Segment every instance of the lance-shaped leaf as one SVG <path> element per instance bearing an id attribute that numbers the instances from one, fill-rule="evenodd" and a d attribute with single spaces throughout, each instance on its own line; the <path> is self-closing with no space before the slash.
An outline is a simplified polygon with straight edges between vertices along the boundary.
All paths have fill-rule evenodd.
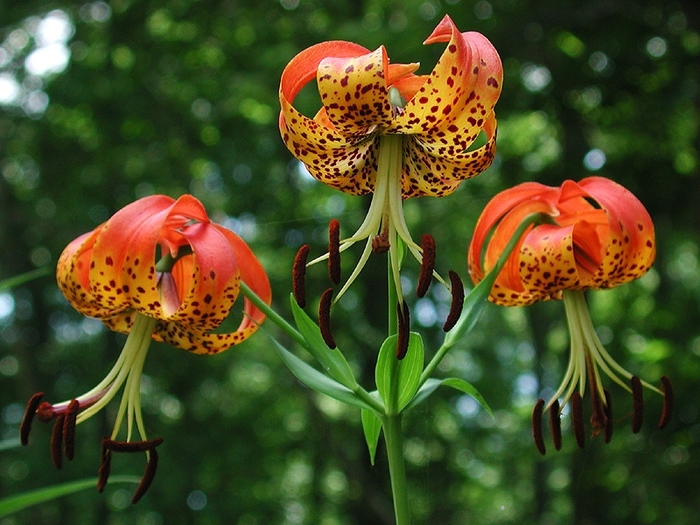
<path id="1" fill-rule="evenodd" d="M 378 390 L 386 406 L 390 408 L 395 401 L 397 413 L 405 407 L 413 397 L 418 389 L 424 364 L 424 350 L 422 338 L 419 334 L 411 332 L 406 356 L 401 360 L 396 359 L 396 353 L 397 335 L 391 336 L 384 341 L 380 350 L 375 371 L 375 379 Z"/>
<path id="2" fill-rule="evenodd" d="M 459 378 L 447 378 L 443 379 L 429 378 L 422 386 L 404 410 L 408 411 L 414 408 L 427 399 L 439 386 L 447 386 L 453 388 L 473 397 L 489 414 L 493 416 L 493 412 L 477 389 L 467 381 Z"/>
<path id="3" fill-rule="evenodd" d="M 363 409 L 370 410 L 375 410 L 368 403 L 363 400 L 352 391 L 340 383 L 317 370 L 305 362 L 288 350 L 272 337 L 273 343 L 285 364 L 298 380 L 313 390 L 328 396 L 341 402 L 347 404 Z"/>
<path id="4" fill-rule="evenodd" d="M 308 344 L 307 350 L 317 359 L 325 371 L 342 384 L 350 389 L 356 388 L 358 384 L 350 367 L 346 359 L 339 349 L 332 349 L 328 347 L 324 341 L 319 328 L 316 324 L 298 305 L 293 295 L 290 300 L 293 315 L 298 329 Z"/>

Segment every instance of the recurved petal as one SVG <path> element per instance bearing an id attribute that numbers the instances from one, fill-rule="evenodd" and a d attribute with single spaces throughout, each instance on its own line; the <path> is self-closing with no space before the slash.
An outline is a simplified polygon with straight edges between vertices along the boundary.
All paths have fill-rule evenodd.
<path id="1" fill-rule="evenodd" d="M 462 181 L 478 175 L 490 166 L 495 156 L 496 134 L 496 122 L 492 112 L 486 123 L 485 129 L 488 135 L 486 144 L 472 151 L 463 152 L 460 145 L 451 144 L 446 138 L 439 139 L 440 144 L 427 142 L 423 136 L 417 135 L 408 137 L 404 144 L 404 172 L 402 180 L 404 198 L 428 195 L 438 197 L 447 195 L 454 191 Z"/>
<path id="2" fill-rule="evenodd" d="M 226 238 L 235 253 L 242 281 L 262 300 L 269 305 L 272 299 L 272 291 L 268 276 L 263 266 L 248 245 L 235 233 L 222 227 L 216 226 Z M 265 320 L 265 314 L 246 298 L 244 299 L 243 318 L 237 331 L 253 331 Z"/>
<path id="3" fill-rule="evenodd" d="M 468 261 L 470 272 L 475 283 L 480 282 L 485 275 L 484 269 L 488 270 L 495 263 L 495 259 L 483 260 L 487 246 L 487 242 L 494 245 L 495 252 L 502 252 L 510 237 L 507 233 L 496 237 L 492 235 L 494 229 L 511 210 L 521 204 L 532 201 L 536 198 L 540 201 L 549 202 L 549 208 L 553 210 L 553 206 L 547 197 L 554 198 L 557 194 L 550 188 L 537 182 L 527 182 L 500 192 L 488 202 L 478 219 L 468 251 Z M 528 213 L 527 212 L 519 219 L 515 214 L 510 217 L 514 224 L 508 228 L 511 235 L 519 223 Z M 502 223 L 500 229 L 505 230 Z"/>
<path id="4" fill-rule="evenodd" d="M 244 328 L 228 333 L 220 333 L 202 332 L 194 330 L 190 327 L 172 322 L 168 323 L 163 321 L 159 321 L 153 336 L 155 340 L 163 341 L 171 345 L 196 354 L 209 355 L 220 353 L 245 340 L 257 330 L 257 325 L 250 325 Z"/>
<path id="5" fill-rule="evenodd" d="M 323 59 L 318 66 L 317 78 L 319 94 L 329 119 L 340 133 L 352 135 L 363 135 L 377 127 L 385 128 L 390 125 L 392 118 L 392 108 L 389 99 L 387 85 L 388 59 L 383 46 L 373 52 L 361 56 L 345 58 L 328 57 Z"/>
<path id="6" fill-rule="evenodd" d="M 324 58 L 330 57 L 343 58 L 360 56 L 369 53 L 369 50 L 355 43 L 344 41 L 329 41 L 314 45 L 298 53 L 286 66 L 281 76 L 280 87 L 280 101 L 285 100 L 291 104 L 301 89 L 309 82 L 316 77 L 318 66 Z"/>
<path id="7" fill-rule="evenodd" d="M 600 272 L 594 277 L 595 287 L 604 288 L 613 287 L 633 280 L 645 274 L 651 267 L 655 259 L 656 251 L 654 227 L 650 215 L 640 201 L 626 188 L 608 179 L 601 177 L 590 177 L 579 182 L 580 186 L 594 198 L 606 212 L 609 218 L 610 234 Z"/>
<path id="8" fill-rule="evenodd" d="M 83 315 L 100 318 L 114 315 L 120 308 L 112 309 L 105 308 L 99 303 L 95 301 L 90 288 L 89 274 L 94 244 L 104 225 L 101 225 L 91 232 L 81 235 L 70 243 L 62 252 L 58 261 L 56 275 L 59 288 L 71 305 Z"/>
<path id="9" fill-rule="evenodd" d="M 179 249 L 184 243 L 179 231 L 182 227 L 194 221 L 202 223 L 210 223 L 210 220 L 202 203 L 192 195 L 186 194 L 179 197 L 167 214 L 165 220 L 162 225 L 159 237 L 159 243 L 170 252 L 170 254 L 175 258 Z"/>
<path id="10" fill-rule="evenodd" d="M 255 332 L 265 318 L 265 314 L 246 298 L 243 307 L 243 317 L 238 327 L 235 331 L 227 333 L 212 333 L 198 330 L 189 325 L 173 322 L 169 323 L 159 322 L 154 337 L 172 345 L 197 354 L 213 354 L 221 352 L 243 341 Z M 252 291 L 268 305 L 271 301 L 271 288 L 267 275 L 259 261 L 247 244 L 234 233 L 224 228 L 213 225 L 218 228 L 235 252 L 241 278 Z"/>
<path id="11" fill-rule="evenodd" d="M 425 43 L 448 42 L 446 49 L 428 78 L 415 95 L 407 104 L 402 115 L 397 117 L 391 132 L 426 134 L 430 137 L 440 138 L 446 133 L 451 133 L 453 142 L 460 144 L 462 152 L 475 140 L 500 95 L 503 75 L 500 57 L 490 41 L 477 32 L 460 33 L 449 16 L 445 16 Z"/>
<path id="12" fill-rule="evenodd" d="M 104 225 L 94 244 L 90 272 L 90 288 L 95 302 L 107 310 L 114 310 L 131 306 L 148 315 L 154 315 L 161 310 L 155 268 L 156 249 L 162 226 L 175 202 L 172 198 L 162 195 L 153 195 L 131 203 L 114 214 Z"/>
<path id="13" fill-rule="evenodd" d="M 284 143 L 297 159 L 304 163 L 311 175 L 318 180 L 336 189 L 357 195 L 369 194 L 374 188 L 377 155 L 376 140 L 374 136 L 365 137 L 361 136 L 356 137 L 344 136 L 334 129 L 325 125 L 325 112 L 319 114 L 316 120 L 305 117 L 289 104 L 282 100 L 282 111 L 279 124 Z"/>
<path id="14" fill-rule="evenodd" d="M 574 225 L 563 227 L 546 224 L 537 226 L 526 235 L 519 252 L 519 270 L 521 282 L 526 290 L 537 300 L 549 298 L 564 289 L 583 289 L 591 275 L 589 266 L 580 264 L 581 254 L 585 254 L 585 262 L 591 257 L 599 257 L 601 246 L 594 227 L 584 221 Z"/>
<path id="15" fill-rule="evenodd" d="M 192 248 L 193 254 L 182 258 L 174 265 L 171 274 L 181 302 L 174 311 L 164 303 L 158 318 L 192 327 L 200 331 L 210 331 L 219 326 L 228 315 L 238 295 L 240 273 L 237 261 L 237 254 L 220 228 L 211 223 L 194 223 L 180 228 L 178 232 Z"/>

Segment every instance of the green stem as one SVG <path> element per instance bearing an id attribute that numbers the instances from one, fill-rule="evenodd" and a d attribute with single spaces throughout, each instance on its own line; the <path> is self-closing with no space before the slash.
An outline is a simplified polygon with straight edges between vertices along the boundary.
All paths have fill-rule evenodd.
<path id="1" fill-rule="evenodd" d="M 402 414 L 397 414 L 392 416 L 386 416 L 382 418 L 383 432 L 387 449 L 388 462 L 391 482 L 393 502 L 395 513 L 396 525 L 410 525 L 410 515 L 408 501 L 408 496 L 404 455 L 402 424 Z"/>
<path id="2" fill-rule="evenodd" d="M 386 402 L 386 412 L 382 418 L 383 432 L 386 445 L 396 523 L 396 525 L 410 525 L 410 519 L 403 441 L 402 420 L 402 415 L 399 410 L 399 396 L 398 385 L 399 363 L 398 359 L 392 359 L 390 370 L 391 378 L 390 383 L 391 387 Z M 389 231 L 390 253 L 387 261 L 388 287 L 388 336 L 398 334 L 398 316 L 397 307 L 401 307 L 398 302 L 402 299 L 399 294 L 400 281 L 399 272 L 401 263 L 399 251 L 402 247 L 394 225 L 390 223 Z M 400 177 L 401 163 L 390 163 L 388 170 L 399 170 L 395 173 L 387 173 L 389 177 Z M 387 151 L 392 152 L 391 148 L 387 147 Z"/>

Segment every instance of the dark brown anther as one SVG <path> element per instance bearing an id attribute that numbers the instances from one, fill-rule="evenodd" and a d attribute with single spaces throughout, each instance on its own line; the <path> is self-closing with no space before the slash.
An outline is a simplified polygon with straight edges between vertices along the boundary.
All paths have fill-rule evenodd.
<path id="1" fill-rule="evenodd" d="M 387 252 L 390 248 L 390 244 L 386 233 L 383 233 L 374 237 L 372 241 L 372 251 L 377 254 L 382 254 Z"/>
<path id="2" fill-rule="evenodd" d="M 292 287 L 294 297 L 298 305 L 303 309 L 306 305 L 306 293 L 305 282 L 306 264 L 310 248 L 309 244 L 304 244 L 298 251 L 294 260 L 292 272 Z"/>
<path id="3" fill-rule="evenodd" d="M 428 290 L 432 280 L 432 276 L 434 269 L 436 255 L 435 242 L 432 236 L 428 234 L 423 234 L 421 240 L 422 256 L 421 267 L 416 289 L 416 295 L 420 298 L 424 297 Z"/>
<path id="4" fill-rule="evenodd" d="M 340 239 L 340 227 L 338 219 L 332 219 L 329 224 L 329 232 L 328 265 L 329 277 L 332 282 L 337 285 L 341 279 Z"/>
<path id="5" fill-rule="evenodd" d="M 397 312 L 398 328 L 397 339 L 396 358 L 401 361 L 405 356 L 408 350 L 410 339 L 410 313 L 408 305 L 405 300 L 401 304 L 397 304 Z"/>
<path id="6" fill-rule="evenodd" d="M 62 449 L 63 427 L 65 417 L 64 414 L 59 414 L 56 418 L 52 431 L 50 441 L 51 460 L 58 471 L 62 468 Z"/>
<path id="7" fill-rule="evenodd" d="M 610 443 L 613 433 L 613 424 L 612 403 L 610 394 L 608 390 L 604 390 L 606 403 L 604 407 L 605 417 L 604 440 L 606 444 Z"/>
<path id="8" fill-rule="evenodd" d="M 131 503 L 136 504 L 145 494 L 152 483 L 156 473 L 158 458 L 157 450 L 153 448 L 148 451 L 148 461 L 142 478 L 132 498 Z"/>
<path id="9" fill-rule="evenodd" d="M 102 443 L 105 448 L 109 451 L 116 452 L 124 452 L 128 453 L 141 452 L 146 452 L 158 446 L 163 442 L 163 438 L 157 438 L 147 441 L 117 441 L 105 438 Z"/>
<path id="10" fill-rule="evenodd" d="M 562 446 L 562 442 L 561 421 L 559 412 L 560 410 L 560 406 L 558 400 L 555 400 L 552 404 L 549 410 L 549 422 L 552 441 L 556 450 L 559 451 Z"/>
<path id="11" fill-rule="evenodd" d="M 109 477 L 111 469 L 111 452 L 108 448 L 107 443 L 112 440 L 106 437 L 103 437 L 101 445 L 101 461 L 98 473 L 98 480 L 97 484 L 98 492 L 102 493 L 105 487 Z"/>
<path id="12" fill-rule="evenodd" d="M 664 400 L 662 414 L 659 421 L 658 426 L 660 430 L 666 427 L 671 417 L 673 411 L 674 395 L 673 387 L 669 377 L 664 374 L 661 378 L 664 394 Z"/>
<path id="13" fill-rule="evenodd" d="M 643 397 L 643 389 L 640 378 L 636 376 L 631 376 L 631 387 L 633 398 L 632 432 L 636 434 L 640 432 L 642 427 L 643 421 L 644 402 Z"/>
<path id="14" fill-rule="evenodd" d="M 36 410 L 36 415 L 39 420 L 43 422 L 47 422 L 51 420 L 55 415 L 53 407 L 50 403 L 46 402 L 41 402 Z"/>
<path id="15" fill-rule="evenodd" d="M 332 333 L 331 324 L 331 308 L 333 291 L 332 288 L 328 288 L 321 296 L 319 305 L 318 324 L 323 338 L 328 347 L 332 349 L 336 349 L 336 344 Z"/>
<path id="16" fill-rule="evenodd" d="M 443 331 L 448 332 L 455 326 L 461 315 L 464 302 L 464 286 L 462 280 L 456 272 L 450 270 L 448 275 L 450 279 L 452 299 L 449 313 L 443 326 Z"/>
<path id="17" fill-rule="evenodd" d="M 80 406 L 79 402 L 74 399 L 68 405 L 66 409 L 62 431 L 63 435 L 63 442 L 64 452 L 68 460 L 72 460 L 74 456 L 74 449 L 76 420 Z"/>
<path id="18" fill-rule="evenodd" d="M 542 455 L 546 455 L 546 448 L 543 436 L 542 422 L 544 402 L 544 399 L 539 399 L 535 405 L 533 410 L 531 419 L 533 439 L 537 449 Z"/>
<path id="19" fill-rule="evenodd" d="M 576 441 L 580 448 L 584 448 L 585 444 L 585 435 L 582 400 L 580 393 L 577 391 L 573 393 L 571 400 L 572 414 L 572 424 Z"/>
<path id="20" fill-rule="evenodd" d="M 26 406 L 25 411 L 20 426 L 20 443 L 27 446 L 32 422 L 36 414 L 37 409 L 41 403 L 41 399 L 43 398 L 43 392 L 37 392 L 29 400 Z"/>
<path id="21" fill-rule="evenodd" d="M 592 376 L 591 377 L 591 398 L 592 408 L 591 423 L 594 430 L 597 431 L 607 428 L 607 420 L 605 406 L 597 389 L 595 388 Z"/>

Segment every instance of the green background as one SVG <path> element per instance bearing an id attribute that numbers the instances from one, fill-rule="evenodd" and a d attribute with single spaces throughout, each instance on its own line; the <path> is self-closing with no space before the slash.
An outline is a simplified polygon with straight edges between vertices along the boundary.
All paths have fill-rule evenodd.
<path id="1" fill-rule="evenodd" d="M 654 383 L 665 372 L 676 385 L 676 412 L 667 430 L 655 429 L 662 398 L 648 394 L 643 432 L 631 434 L 631 396 L 611 384 L 617 428 L 609 446 L 598 436 L 578 451 L 565 417 L 564 449 L 541 458 L 531 442 L 529 416 L 535 400 L 557 386 L 567 360 L 567 334 L 562 303 L 551 302 L 520 310 L 488 306 L 474 333 L 453 349 L 439 371 L 472 381 L 496 412 L 493 418 L 460 393 L 442 389 L 405 420 L 409 489 L 415 524 L 696 524 L 700 508 L 700 401 L 696 390 L 700 374 L 700 315 L 698 131 L 700 64 L 700 13 L 694 1 L 488 1 L 132 0 L 86 3 L 0 0 L 0 280 L 54 263 L 65 245 L 135 199 L 152 193 L 193 194 L 203 202 L 213 218 L 239 232 L 258 254 L 273 281 L 274 306 L 289 319 L 290 266 L 298 246 L 310 242 L 313 254 L 323 254 L 329 219 L 339 218 L 343 235 L 350 235 L 363 219 L 369 199 L 345 196 L 310 180 L 282 144 L 277 128 L 279 73 L 301 49 L 322 40 L 349 39 L 372 49 L 384 43 L 393 62 L 422 62 L 421 73 L 429 73 L 444 46 L 421 44 L 444 14 L 449 13 L 461 30 L 480 30 L 494 43 L 504 61 L 504 89 L 495 111 L 499 121 L 498 157 L 492 167 L 445 199 L 418 198 L 406 203 L 406 216 L 415 239 L 427 231 L 437 239 L 437 271 L 455 270 L 467 281 L 466 249 L 480 208 L 500 189 L 531 179 L 552 185 L 598 173 L 630 188 L 648 208 L 656 224 L 659 253 L 654 269 L 644 278 L 614 290 L 588 294 L 592 315 L 608 350 L 624 367 Z M 0 524 L 276 524 L 373 525 L 393 522 L 383 446 L 371 468 L 357 411 L 312 393 L 293 379 L 264 335 L 260 335 L 216 357 L 200 357 L 154 343 L 147 359 L 143 387 L 144 409 L 149 435 L 164 437 L 157 477 L 145 499 L 132 507 L 129 485 L 109 485 L 102 496 L 90 490 L 0 519 Z M 55 401 L 72 398 L 97 384 L 115 360 L 124 339 L 73 312 L 49 276 L 0 294 L 0 444 L 0 497 L 97 474 L 100 437 L 110 432 L 115 406 L 77 428 L 77 458 L 57 473 L 51 465 L 48 448 L 50 425 L 35 424 L 28 448 L 12 447 L 26 399 L 39 390 Z M 334 336 L 367 388 L 372 387 L 374 360 L 386 330 L 385 261 L 376 255 L 333 313 Z M 422 332 L 429 352 L 435 349 L 450 297 L 436 284 L 423 301 L 410 296 L 414 329 Z M 62 21 L 69 61 L 52 73 L 31 72 L 31 53 L 49 44 L 38 30 L 42 21 Z M 328 282 L 322 264 L 308 272 L 309 313 Z M 114 458 L 112 473 L 141 475 L 144 456 Z M 297 105 L 309 115 L 318 109 L 312 92 L 303 91 Z M 342 259 L 346 277 L 360 253 L 353 248 Z M 405 278 L 415 280 L 419 268 L 407 263 Z"/>

